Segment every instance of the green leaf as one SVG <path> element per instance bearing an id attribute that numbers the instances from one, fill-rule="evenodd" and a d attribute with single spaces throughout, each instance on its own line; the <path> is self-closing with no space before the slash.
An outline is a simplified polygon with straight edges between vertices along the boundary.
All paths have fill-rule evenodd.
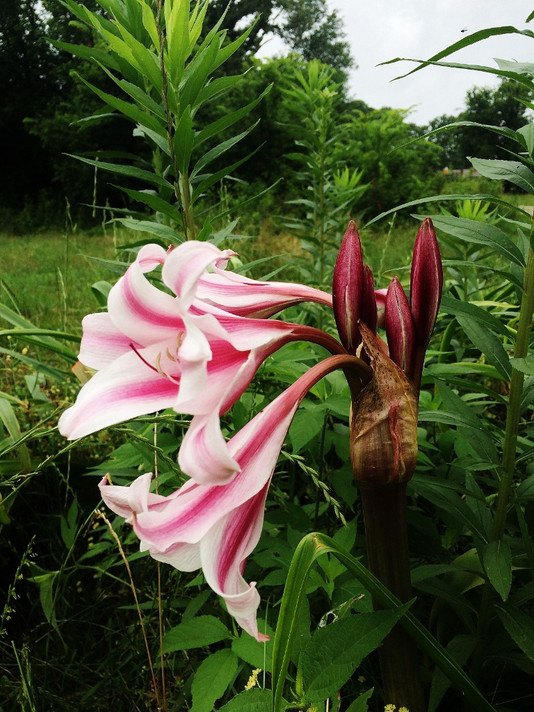
<path id="1" fill-rule="evenodd" d="M 481 324 L 495 332 L 509 338 L 511 335 L 505 324 L 486 309 L 472 303 L 459 300 L 453 297 L 449 294 L 443 294 L 440 306 L 442 311 L 455 316 L 459 314 L 463 314 L 476 320 Z"/>
<path id="2" fill-rule="evenodd" d="M 184 65 L 189 52 L 189 28 L 190 6 L 189 0 L 173 0 L 173 2 L 168 2 L 164 3 L 164 10 L 166 33 L 167 48 L 166 63 L 173 85 L 178 87 L 184 70 Z"/>
<path id="3" fill-rule="evenodd" d="M 233 640 L 231 646 L 235 654 L 254 668 L 258 668 L 270 672 L 271 668 L 272 651 L 273 643 L 272 638 L 274 631 L 262 621 L 258 618 L 258 625 L 260 632 L 265 633 L 271 637 L 267 642 L 259 642 L 247 633 L 243 631 L 240 637 Z"/>
<path id="4" fill-rule="evenodd" d="M 150 171 L 129 165 L 121 164 L 114 164 L 71 154 L 64 154 L 80 161 L 103 170 L 122 175 L 138 179 L 145 182 L 173 191 L 173 185 L 157 174 Z"/>
<path id="5" fill-rule="evenodd" d="M 517 496 L 519 499 L 526 498 L 534 498 L 534 474 L 528 477 L 522 482 L 517 489 Z"/>
<path id="6" fill-rule="evenodd" d="M 318 436 L 323 427 L 325 418 L 324 412 L 312 403 L 305 402 L 302 407 L 298 409 L 294 417 L 289 430 L 289 436 L 294 454 L 299 453 L 302 448 L 312 440 Z"/>
<path id="7" fill-rule="evenodd" d="M 155 19 L 153 11 L 151 7 L 143 0 L 137 0 L 141 6 L 142 12 L 143 24 L 151 39 L 155 48 L 159 48 L 159 40 L 157 28 Z"/>
<path id="8" fill-rule="evenodd" d="M 334 694 L 346 683 L 363 659 L 378 647 L 381 642 L 408 608 L 408 604 L 395 610 L 356 614 L 343 618 L 332 624 L 318 630 L 304 649 L 301 656 L 301 671 L 306 699 L 311 702 L 321 702 Z"/>
<path id="9" fill-rule="evenodd" d="M 472 635 L 456 635 L 448 644 L 446 648 L 448 652 L 459 665 L 463 666 L 472 654 L 476 644 L 476 637 Z M 450 682 L 439 668 L 437 668 L 432 678 L 431 687 L 429 697 L 428 712 L 435 712 L 445 693 L 450 688 Z"/>
<path id="10" fill-rule="evenodd" d="M 167 243 L 176 243 L 183 242 L 183 236 L 173 228 L 154 221 L 144 220 L 137 220 L 133 218 L 119 218 L 116 220 L 129 229 L 142 232 L 146 232 L 162 239 Z"/>
<path id="11" fill-rule="evenodd" d="M 502 623 L 509 635 L 530 660 L 534 662 L 534 620 L 515 606 L 497 606 L 497 612 Z"/>
<path id="12" fill-rule="evenodd" d="M 460 527 L 464 527 L 467 531 L 471 531 L 479 540 L 486 541 L 487 537 L 479 522 L 476 519 L 464 500 L 456 492 L 452 491 L 442 482 L 433 478 L 417 475 L 412 480 L 410 485 L 418 495 L 423 497 L 444 511 L 457 522 Z"/>
<path id="13" fill-rule="evenodd" d="M 193 147 L 194 135 L 194 131 L 190 105 L 187 105 L 184 110 L 178 122 L 174 136 L 174 148 L 179 170 L 183 175 L 188 174 L 189 170 L 189 164 Z"/>
<path id="14" fill-rule="evenodd" d="M 265 689 L 256 688 L 249 691 L 245 691 L 239 694 L 221 708 L 219 712 L 272 712 L 272 691 Z"/>
<path id="15" fill-rule="evenodd" d="M 483 554 L 483 562 L 484 568 L 490 582 L 494 588 L 501 597 L 503 601 L 507 600 L 512 584 L 512 559 L 510 547 L 504 540 L 499 541 L 491 541 L 485 548 Z"/>
<path id="16" fill-rule="evenodd" d="M 91 289 L 100 306 L 105 307 L 107 303 L 107 299 L 112 286 L 109 282 L 102 280 L 99 281 L 91 285 Z"/>
<path id="17" fill-rule="evenodd" d="M 510 358 L 510 362 L 513 368 L 525 374 L 530 376 L 534 376 L 534 356 L 532 354 L 523 358 Z"/>
<path id="18" fill-rule="evenodd" d="M 192 683 L 192 694 L 193 704 L 190 712 L 213 712 L 214 704 L 225 692 L 234 680 L 238 666 L 238 657 L 229 649 L 224 649 L 216 652 L 203 660 L 195 673 Z"/>
<path id="19" fill-rule="evenodd" d="M 216 617 L 206 615 L 197 617 L 176 626 L 167 632 L 164 637 L 162 649 L 164 653 L 202 647 L 230 638 L 231 634 L 227 627 Z"/>
<path id="20" fill-rule="evenodd" d="M 384 64 L 394 63 L 400 61 L 414 61 L 421 62 L 420 65 L 406 74 L 395 78 L 400 79 L 422 69 L 429 64 L 434 63 L 464 48 L 477 43 L 490 37 L 508 34 L 523 34 L 532 38 L 532 32 L 528 30 L 521 31 L 512 26 L 499 26 L 501 27 L 486 28 L 465 36 L 461 39 L 442 50 L 427 60 L 405 60 L 402 58 L 397 58 L 381 63 Z M 467 67 L 471 68 L 475 65 L 466 65 Z"/>
<path id="21" fill-rule="evenodd" d="M 77 355 L 72 351 L 52 337 L 59 337 L 69 341 L 79 342 L 79 337 L 74 335 L 58 331 L 37 328 L 27 319 L 11 309 L 4 304 L 0 303 L 0 318 L 4 319 L 17 328 L 13 330 L 1 330 L 0 335 L 13 335 L 28 343 L 36 344 L 62 356 L 72 363 L 77 362 Z"/>
<path id="22" fill-rule="evenodd" d="M 144 92 L 133 84 L 124 80 L 117 80 L 115 76 L 104 67 L 102 68 L 111 79 L 134 99 L 134 103 L 119 98 L 103 91 L 91 83 L 79 74 L 75 73 L 78 78 L 105 103 L 131 120 L 141 125 L 146 126 L 156 133 L 164 137 L 166 129 L 164 119 L 158 111 L 160 121 L 153 115 L 159 108 L 157 104 Z M 142 110 L 139 106 L 150 106 L 150 112 Z"/>
<path id="23" fill-rule="evenodd" d="M 488 246 L 511 261 L 521 266 L 525 264 L 524 257 L 519 249 L 504 231 L 493 225 L 470 219 L 451 216 L 433 215 L 431 217 L 435 228 L 466 242 Z"/>
<path id="24" fill-rule="evenodd" d="M 474 410 L 459 396 L 452 390 L 443 383 L 439 381 L 436 385 L 443 402 L 444 408 L 450 414 L 455 414 L 468 428 L 472 428 L 477 431 L 476 442 L 471 442 L 471 445 L 476 452 L 489 463 L 499 464 L 499 456 L 494 442 L 490 434 L 477 416 Z M 470 439 L 474 433 L 469 433 Z"/>
<path id="25" fill-rule="evenodd" d="M 348 552 L 340 547 L 328 536 L 318 533 L 312 533 L 302 539 L 293 556 L 281 605 L 279 618 L 273 648 L 273 712 L 280 712 L 283 708 L 282 694 L 294 639 L 297 628 L 298 615 L 304 600 L 308 573 L 316 558 L 322 555 L 330 553 L 335 555 L 369 592 L 383 608 L 394 609 L 401 606 L 400 601 L 354 557 Z M 483 696 L 471 680 L 438 642 L 408 610 L 399 622 L 413 638 L 420 649 L 443 670 L 446 675 L 463 694 L 472 712 L 495 712 L 494 708 Z"/>
<path id="26" fill-rule="evenodd" d="M 185 70 L 182 77 L 180 88 L 180 101 L 182 106 L 189 105 L 194 108 L 198 108 L 197 98 L 200 91 L 206 82 L 215 65 L 215 61 L 218 53 L 221 40 L 220 36 L 215 35 L 212 41 L 196 54 Z"/>
<path id="27" fill-rule="evenodd" d="M 487 359 L 499 372 L 506 380 L 510 380 L 512 371 L 509 357 L 497 336 L 486 328 L 480 322 L 465 315 L 457 315 L 456 317 L 464 331 L 475 347 L 483 353 Z"/>
<path id="28" fill-rule="evenodd" d="M 356 699 L 351 703 L 346 712 L 368 712 L 368 701 L 374 693 L 374 688 L 371 689 L 362 694 Z"/>
<path id="29" fill-rule="evenodd" d="M 134 190 L 119 186 L 115 186 L 124 192 L 133 200 L 141 202 L 149 207 L 156 212 L 159 212 L 176 222 L 181 222 L 181 214 L 178 208 L 152 192 Z"/>
<path id="30" fill-rule="evenodd" d="M 199 131 L 195 138 L 195 148 L 198 148 L 203 142 L 225 130 L 250 113 L 269 91 L 271 87 L 267 87 L 267 89 L 262 92 L 260 96 L 245 106 L 232 112 L 229 112 L 219 119 L 207 125 L 206 127 Z"/>
<path id="31" fill-rule="evenodd" d="M 534 193 L 534 173 L 523 164 L 518 161 L 500 160 L 469 158 L 473 166 L 482 176 L 499 180 L 505 180 L 514 184 L 527 193 Z"/>

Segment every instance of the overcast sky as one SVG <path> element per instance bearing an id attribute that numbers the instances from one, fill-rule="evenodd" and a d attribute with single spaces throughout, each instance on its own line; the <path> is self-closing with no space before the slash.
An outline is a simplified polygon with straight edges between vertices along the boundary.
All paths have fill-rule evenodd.
<path id="1" fill-rule="evenodd" d="M 374 109 L 386 106 L 405 109 L 414 106 L 409 120 L 422 125 L 442 114 L 456 115 L 463 109 L 466 91 L 474 86 L 497 86 L 498 80 L 491 75 L 471 71 L 434 67 L 428 67 L 412 76 L 391 83 L 393 78 L 415 66 L 405 63 L 376 67 L 381 62 L 397 57 L 425 59 L 468 34 L 484 28 L 511 25 L 519 29 L 529 28 L 534 31 L 534 21 L 526 25 L 525 20 L 534 8 L 533 0 L 405 0 L 328 0 L 329 8 L 337 10 L 344 23 L 344 27 L 358 68 L 351 71 L 349 83 L 351 97 L 363 100 Z M 496 66 L 492 58 L 534 62 L 534 40 L 518 35 L 507 35 L 486 40 L 451 56 L 450 61 Z M 263 54 L 274 54 L 277 50 L 274 41 L 264 49 Z"/>

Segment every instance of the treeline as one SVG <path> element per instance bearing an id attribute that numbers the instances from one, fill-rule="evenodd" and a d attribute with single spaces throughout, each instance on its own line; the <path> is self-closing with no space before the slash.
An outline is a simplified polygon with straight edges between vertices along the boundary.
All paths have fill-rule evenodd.
<path id="1" fill-rule="evenodd" d="M 360 184 L 369 186 L 358 194 L 358 210 L 369 216 L 429 193 L 444 190 L 443 167 L 464 168 L 468 154 L 491 158 L 507 147 L 504 141 L 481 130 L 472 128 L 441 132 L 413 144 L 413 140 L 450 122 L 472 121 L 518 128 L 525 123 L 526 106 L 516 101 L 517 87 L 504 80 L 497 90 L 473 89 L 466 97 L 466 110 L 457 116 L 440 117 L 425 128 L 409 122 L 409 112 L 390 108 L 375 109 L 347 95 L 347 73 L 353 62 L 338 14 L 328 11 L 324 0 L 233 0 L 211 0 L 205 26 L 212 27 L 226 11 L 223 22 L 229 42 L 249 25 L 250 33 L 238 52 L 220 70 L 228 75 L 248 70 L 234 90 L 211 112 L 228 113 L 246 104 L 271 87 L 246 121 L 259 120 L 259 125 L 225 155 L 227 164 L 250 154 L 251 158 L 233 171 L 232 196 L 239 202 L 274 185 L 270 194 L 283 213 L 282 204 L 299 198 L 303 189 L 293 155 L 305 138 L 297 100 L 289 100 L 303 86 L 300 77 L 309 77 L 309 62 L 318 61 L 325 64 L 320 91 L 329 93 L 331 118 L 338 130 L 331 151 L 339 159 L 339 169 L 361 172 Z M 3 163 L 0 179 L 0 217 L 3 231 L 22 232 L 61 226 L 67 215 L 80 226 L 89 227 L 109 217 L 108 208 L 131 209 L 124 192 L 115 188 L 113 177 L 95 167 L 73 159 L 71 155 L 149 165 L 155 157 L 135 134 L 133 125 L 114 114 L 88 86 L 88 82 L 111 94 L 119 94 L 116 84 L 94 62 L 58 48 L 74 45 L 105 51 L 105 46 L 57 0 L 13 0 L 0 6 L 0 84 L 4 98 L 0 104 L 0 145 Z M 291 50 L 287 57 L 260 61 L 254 55 L 269 32 L 280 36 Z M 84 4 L 90 9 L 102 13 L 106 3 L 89 0 Z M 216 140 L 225 141 L 224 131 Z"/>

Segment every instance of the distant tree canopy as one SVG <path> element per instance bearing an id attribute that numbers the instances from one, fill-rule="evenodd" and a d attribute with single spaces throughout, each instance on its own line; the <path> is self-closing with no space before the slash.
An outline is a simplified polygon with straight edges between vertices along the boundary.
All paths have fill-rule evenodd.
<path id="1" fill-rule="evenodd" d="M 527 123 L 528 108 L 521 100 L 528 102 L 534 100 L 526 88 L 512 80 L 504 78 L 497 88 L 475 87 L 467 92 L 465 102 L 467 108 L 457 116 L 444 115 L 436 118 L 429 124 L 428 129 L 433 130 L 455 122 L 468 121 L 487 125 L 505 127 L 516 130 Z M 514 144 L 505 138 L 487 129 L 472 126 L 444 131 L 434 136 L 432 140 L 444 149 L 443 164 L 451 168 L 464 168 L 470 165 L 467 157 L 471 156 L 488 159 L 505 158 L 507 149 L 514 150 Z"/>
<path id="2" fill-rule="evenodd" d="M 206 20 L 206 27 L 212 26 L 225 13 L 223 25 L 228 33 L 229 39 L 235 39 L 244 29 L 251 28 L 250 33 L 240 52 L 233 59 L 234 65 L 244 58 L 255 54 L 269 34 L 277 35 L 287 44 L 291 51 L 299 53 L 306 62 L 315 58 L 340 72 L 340 76 L 346 79 L 348 71 L 354 62 L 351 56 L 349 43 L 345 39 L 342 20 L 336 11 L 329 10 L 325 0 L 212 0 L 209 5 Z"/>
<path id="3" fill-rule="evenodd" d="M 278 197 L 296 188 L 286 154 L 294 150 L 294 137 L 290 126 L 297 120 L 288 114 L 281 87 L 295 75 L 295 70 L 314 58 L 332 67 L 339 97 L 338 121 L 346 123 L 346 152 L 355 168 L 364 170 L 364 179 L 372 185 L 367 194 L 369 209 L 376 212 L 401 202 L 430 184 L 431 176 L 443 167 L 460 168 L 468 165 L 465 156 L 474 155 L 485 158 L 506 157 L 507 140 L 495 133 L 475 127 L 445 131 L 407 150 L 401 146 L 425 130 L 407 122 L 407 112 L 385 109 L 376 111 L 359 100 L 346 97 L 346 76 L 352 61 L 339 14 L 329 9 L 325 0 L 210 0 L 204 27 L 211 28 L 224 15 L 222 23 L 230 42 L 248 27 L 250 32 L 234 65 L 223 64 L 222 72 L 237 75 L 248 65 L 250 70 L 215 110 L 223 114 L 234 110 L 232 95 L 239 106 L 256 98 L 269 84 L 274 87 L 254 111 L 262 126 L 234 147 L 236 161 L 252 152 L 255 157 L 236 170 L 236 176 L 262 190 L 282 176 Z M 0 106 L 0 149 L 2 153 L 2 170 L 0 178 L 0 218 L 5 228 L 18 225 L 20 230 L 60 223 L 65 213 L 65 198 L 75 207 L 79 220 L 90 217 L 90 209 L 79 205 L 117 203 L 109 177 L 95 180 L 95 170 L 64 154 L 103 156 L 110 150 L 143 158 L 141 141 L 134 137 L 133 125 L 111 115 L 98 98 L 75 76 L 77 72 L 108 93 L 118 93 L 117 85 L 93 63 L 56 50 L 47 40 L 48 36 L 68 43 L 92 46 L 95 41 L 90 29 L 72 17 L 60 0 L 11 0 L 0 3 L 0 82 L 3 91 Z M 527 122 L 527 107 L 516 99 L 533 100 L 515 83 L 505 79 L 496 89 L 476 88 L 467 93 L 465 111 L 458 115 L 436 118 L 426 130 L 459 120 L 518 128 Z M 282 38 L 291 51 L 287 57 L 262 61 L 253 57 L 270 33 Z M 102 14 L 108 3 L 84 0 L 85 6 Z M 97 122 L 86 118 L 105 113 Z"/>

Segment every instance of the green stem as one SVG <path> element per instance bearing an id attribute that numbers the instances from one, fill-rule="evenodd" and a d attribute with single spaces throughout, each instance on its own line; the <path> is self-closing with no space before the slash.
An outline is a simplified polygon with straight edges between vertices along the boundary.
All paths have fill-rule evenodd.
<path id="1" fill-rule="evenodd" d="M 517 441 L 523 392 L 524 374 L 512 367 L 503 449 L 501 472 L 497 495 L 497 501 L 493 525 L 490 536 L 490 541 L 499 541 L 504 535 L 506 522 L 516 465 L 516 455 Z M 524 288 L 521 302 L 519 319 L 514 351 L 514 358 L 522 358 L 527 357 L 534 309 L 534 252 L 530 249 L 525 271 Z M 475 659 L 475 668 L 479 667 L 491 618 L 491 612 L 493 600 L 493 588 L 487 580 L 483 591 L 478 624 L 479 646 Z"/>
<path id="2" fill-rule="evenodd" d="M 499 485 L 496 510 L 492 534 L 492 540 L 499 540 L 504 534 L 506 515 L 508 507 L 516 462 L 516 450 L 519 425 L 521 404 L 523 393 L 524 374 L 516 369 L 512 368 L 509 402 L 507 414 L 502 462 L 502 471 Z M 525 274 L 525 280 L 513 358 L 522 358 L 527 357 L 534 309 L 534 252 L 530 249 Z"/>
<path id="3" fill-rule="evenodd" d="M 366 537 L 369 570 L 404 604 L 412 599 L 406 520 L 406 483 L 387 485 L 371 485 L 361 486 L 360 490 Z M 419 673 L 420 665 L 419 656 L 413 640 L 400 624 L 397 624 L 383 642 L 378 651 L 384 694 L 384 703 L 407 707 L 412 712 L 422 712 L 426 710 Z"/>
<path id="4" fill-rule="evenodd" d="M 181 188 L 181 196 L 183 212 L 184 227 L 186 234 L 186 239 L 190 240 L 192 239 L 196 239 L 196 232 L 193 212 L 193 208 L 190 188 L 189 177 L 185 174 L 180 174 Z"/>

